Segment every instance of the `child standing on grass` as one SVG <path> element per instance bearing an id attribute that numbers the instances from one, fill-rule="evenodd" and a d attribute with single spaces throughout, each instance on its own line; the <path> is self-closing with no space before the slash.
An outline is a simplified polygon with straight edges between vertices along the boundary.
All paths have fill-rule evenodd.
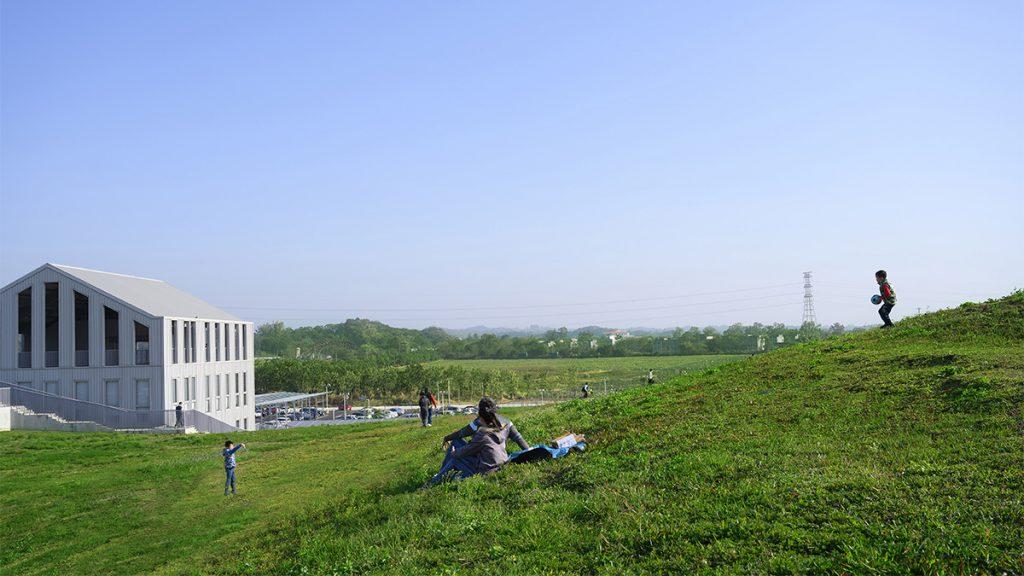
<path id="1" fill-rule="evenodd" d="M 891 328 L 893 324 L 890 319 L 889 315 L 896 302 L 896 297 L 895 292 L 887 279 L 887 272 L 884 270 L 878 270 L 875 275 L 876 281 L 878 283 L 881 297 L 883 302 L 879 310 L 879 314 L 883 322 L 882 328 Z"/>
<path id="2" fill-rule="evenodd" d="M 245 447 L 244 442 L 235 447 L 232 441 L 228 440 L 225 443 L 222 453 L 224 460 L 224 464 L 226 475 L 225 489 L 224 493 L 226 497 L 229 493 L 229 488 L 232 495 L 236 494 L 236 483 L 235 470 L 236 466 L 235 453 L 240 449 Z"/>

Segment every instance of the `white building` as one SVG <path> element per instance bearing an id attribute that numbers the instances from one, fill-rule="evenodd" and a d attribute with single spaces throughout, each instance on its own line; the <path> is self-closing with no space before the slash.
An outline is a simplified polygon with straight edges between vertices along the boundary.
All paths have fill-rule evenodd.
<path id="1" fill-rule="evenodd" d="M 52 394 L 133 410 L 172 410 L 180 400 L 186 410 L 194 409 L 240 429 L 255 430 L 253 339 L 253 325 L 161 281 L 47 263 L 0 290 L 0 380 Z"/>

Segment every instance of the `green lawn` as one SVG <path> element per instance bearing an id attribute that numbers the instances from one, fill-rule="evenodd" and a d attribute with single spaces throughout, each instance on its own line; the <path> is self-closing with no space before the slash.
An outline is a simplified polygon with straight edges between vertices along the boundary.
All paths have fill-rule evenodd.
<path id="1" fill-rule="evenodd" d="M 252 447 L 239 455 L 240 497 L 221 497 L 220 436 L 178 437 L 8 432 L 0 436 L 0 572 L 7 574 L 678 574 L 959 574 L 1024 572 L 1024 422 L 1021 411 L 1024 374 L 1024 293 L 1005 300 L 911 318 L 889 331 L 875 331 L 794 347 L 589 401 L 578 400 L 512 415 L 530 442 L 571 430 L 588 434 L 589 452 L 554 462 L 510 467 L 495 475 L 422 491 L 416 489 L 437 466 L 439 437 L 466 420 L 454 416 L 427 430 L 405 423 L 260 432 L 238 436 Z"/>
<path id="2" fill-rule="evenodd" d="M 568 397 L 577 395 L 582 384 L 588 381 L 596 393 L 604 393 L 606 383 L 609 391 L 618 391 L 646 384 L 646 375 L 649 368 L 655 371 L 656 381 L 664 381 L 675 377 L 745 359 L 747 355 L 692 355 L 688 356 L 675 356 L 539 359 L 483 360 L 442 360 L 429 363 L 436 366 L 460 366 L 469 369 L 515 373 L 525 382 L 524 388 L 532 391 L 544 386 L 550 391 L 557 391 Z"/>

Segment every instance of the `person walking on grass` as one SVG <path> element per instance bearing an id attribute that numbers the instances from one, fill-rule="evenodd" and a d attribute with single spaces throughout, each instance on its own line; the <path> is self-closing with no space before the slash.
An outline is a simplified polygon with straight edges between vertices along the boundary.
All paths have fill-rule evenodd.
<path id="1" fill-rule="evenodd" d="M 432 419 L 433 411 L 437 404 L 436 400 L 430 391 L 426 387 L 420 391 L 418 403 L 421 421 L 421 426 L 426 427 L 432 426 Z"/>
<path id="2" fill-rule="evenodd" d="M 654 371 L 653 369 L 649 369 L 647 375 L 646 379 L 648 384 L 653 384 L 655 380 Z"/>
<path id="3" fill-rule="evenodd" d="M 245 448 L 244 442 L 235 447 L 233 442 L 229 440 L 225 442 L 222 454 L 224 458 L 224 464 L 226 477 L 224 493 L 226 497 L 229 493 L 229 488 L 232 495 L 236 494 L 236 478 L 235 474 L 236 464 L 235 453 L 240 449 Z"/>
<path id="4" fill-rule="evenodd" d="M 183 406 L 180 401 L 175 408 L 175 428 L 184 428 Z"/>
<path id="5" fill-rule="evenodd" d="M 890 328 L 894 325 L 891 320 L 889 315 L 896 302 L 896 293 L 887 279 L 887 272 L 884 270 L 878 270 L 875 275 L 876 282 L 879 286 L 880 296 L 882 300 L 882 304 L 878 311 L 880 316 L 883 321 L 881 328 Z"/>

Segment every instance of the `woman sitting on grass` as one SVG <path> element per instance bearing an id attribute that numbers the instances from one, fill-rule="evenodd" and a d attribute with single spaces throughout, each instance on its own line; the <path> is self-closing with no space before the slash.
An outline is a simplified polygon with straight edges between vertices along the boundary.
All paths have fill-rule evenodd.
<path id="1" fill-rule="evenodd" d="M 497 413 L 497 406 L 492 398 L 484 397 L 479 401 L 477 418 L 466 426 L 444 437 L 442 447 L 446 454 L 439 471 L 427 482 L 427 486 L 437 484 L 453 474 L 455 478 L 464 478 L 477 474 L 489 474 L 499 469 L 508 459 L 506 451 L 506 441 L 510 438 L 524 450 L 530 447 L 511 421 Z M 464 441 L 468 437 L 473 438 L 468 442 Z"/>

